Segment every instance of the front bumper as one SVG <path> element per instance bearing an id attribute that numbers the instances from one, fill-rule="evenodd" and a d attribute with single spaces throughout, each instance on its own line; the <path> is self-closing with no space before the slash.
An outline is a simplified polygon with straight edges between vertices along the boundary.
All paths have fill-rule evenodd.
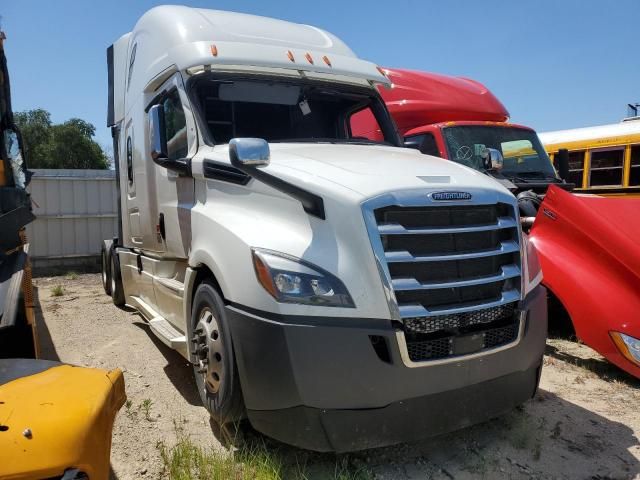
<path id="1" fill-rule="evenodd" d="M 450 431 L 494 417 L 532 397 L 537 387 L 547 331 L 546 290 L 540 286 L 531 293 L 520 307 L 527 312 L 524 330 L 519 342 L 510 348 L 466 359 L 462 357 L 446 362 L 428 363 L 411 369 L 404 363 L 396 337 L 396 330 L 389 321 L 375 319 L 290 317 L 250 313 L 229 305 L 227 310 L 245 403 L 250 421 L 256 429 L 276 439 L 304 448 L 321 451 L 352 451 L 414 440 Z M 376 352 L 371 337 L 386 342 L 388 357 Z"/>

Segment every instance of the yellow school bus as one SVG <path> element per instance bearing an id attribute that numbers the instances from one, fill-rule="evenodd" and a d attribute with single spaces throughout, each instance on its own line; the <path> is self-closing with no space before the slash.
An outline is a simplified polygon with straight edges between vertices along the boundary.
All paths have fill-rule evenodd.
<path id="1" fill-rule="evenodd" d="M 575 192 L 590 193 L 602 195 L 627 195 L 640 196 L 640 117 L 633 117 L 614 124 L 542 133 L 538 135 L 552 161 L 560 149 L 567 149 L 569 153 L 569 176 L 566 180 L 576 185 Z"/>

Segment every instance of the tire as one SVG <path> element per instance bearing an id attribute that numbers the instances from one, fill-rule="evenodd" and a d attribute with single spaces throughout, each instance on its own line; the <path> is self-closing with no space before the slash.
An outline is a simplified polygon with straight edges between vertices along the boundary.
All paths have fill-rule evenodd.
<path id="1" fill-rule="evenodd" d="M 230 330 L 226 320 L 223 300 L 210 281 L 205 281 L 197 288 L 194 298 L 191 319 L 191 323 L 193 327 L 194 359 L 194 373 L 197 386 L 203 404 L 215 421 L 222 426 L 238 422 L 244 415 L 244 406 L 237 367 L 235 359 Z"/>
<path id="2" fill-rule="evenodd" d="M 110 251 L 103 244 L 101 251 L 101 275 L 103 288 L 107 296 L 111 296 L 111 283 L 110 254 L 109 256 Z"/>
<path id="3" fill-rule="evenodd" d="M 111 295 L 114 305 L 121 307 L 125 305 L 125 299 L 122 282 L 119 259 L 116 249 L 115 248 L 111 250 L 110 261 L 110 266 L 111 280 L 110 285 Z"/>

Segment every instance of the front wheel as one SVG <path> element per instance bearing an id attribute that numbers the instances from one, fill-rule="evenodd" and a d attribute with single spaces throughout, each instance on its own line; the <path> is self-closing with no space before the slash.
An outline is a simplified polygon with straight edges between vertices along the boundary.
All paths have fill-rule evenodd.
<path id="1" fill-rule="evenodd" d="M 221 425 L 237 422 L 244 416 L 244 406 L 230 333 L 224 313 L 224 304 L 220 295 L 209 281 L 205 281 L 197 288 L 194 298 L 191 322 L 193 326 L 193 344 L 194 372 L 197 386 L 203 404 L 213 419 Z"/>

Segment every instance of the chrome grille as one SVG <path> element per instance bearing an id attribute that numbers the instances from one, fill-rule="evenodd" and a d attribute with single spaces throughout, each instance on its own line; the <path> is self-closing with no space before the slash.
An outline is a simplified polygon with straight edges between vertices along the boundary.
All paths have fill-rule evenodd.
<path id="1" fill-rule="evenodd" d="M 442 359 L 494 348 L 515 341 L 519 331 L 519 319 L 515 307 L 521 296 L 521 268 L 518 220 L 514 207 L 505 202 L 486 205 L 441 205 L 413 206 L 389 205 L 374 209 L 370 218 L 374 218 L 389 276 L 390 286 L 397 302 L 399 316 L 403 323 L 408 356 L 413 361 Z"/>
<path id="2" fill-rule="evenodd" d="M 457 312 L 459 308 L 488 307 L 493 303 L 502 304 L 517 301 L 520 296 L 520 249 L 516 216 L 513 207 L 506 203 L 487 205 L 405 207 L 391 206 L 375 209 L 375 218 L 391 280 L 402 318 L 422 317 Z"/>

